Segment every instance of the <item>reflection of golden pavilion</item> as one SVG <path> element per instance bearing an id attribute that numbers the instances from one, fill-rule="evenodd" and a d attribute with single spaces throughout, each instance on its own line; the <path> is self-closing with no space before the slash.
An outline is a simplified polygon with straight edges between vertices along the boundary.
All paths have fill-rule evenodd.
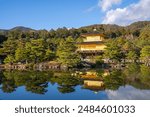
<path id="1" fill-rule="evenodd" d="M 83 88 L 88 89 L 95 91 L 103 90 L 104 88 L 104 82 L 102 81 L 86 80 L 84 80 L 84 83 Z"/>
<path id="2" fill-rule="evenodd" d="M 104 88 L 104 82 L 102 80 L 102 76 L 103 78 L 111 73 L 108 72 L 110 71 L 108 70 L 104 70 L 104 71 L 101 75 L 100 77 L 96 71 L 88 71 L 83 74 L 80 75 L 81 78 L 85 80 L 84 81 L 83 88 L 91 90 L 95 92 L 96 93 L 99 91 L 104 90 L 105 86 Z"/>
<path id="3" fill-rule="evenodd" d="M 85 86 L 89 86 L 100 87 L 104 85 L 103 81 L 96 81 L 88 80 L 84 80 L 84 84 Z"/>
<path id="4" fill-rule="evenodd" d="M 83 42 L 77 44 L 78 46 L 78 50 L 76 50 L 80 53 L 92 53 L 90 54 L 95 53 L 100 53 L 104 51 L 106 46 L 105 47 L 104 40 L 104 35 L 99 33 L 90 33 L 88 34 L 84 34 L 81 36 L 85 38 L 84 39 Z"/>
<path id="5" fill-rule="evenodd" d="M 86 74 L 81 75 L 80 74 L 81 78 L 85 78 L 86 80 L 86 78 L 91 79 L 98 78 L 98 76 L 96 72 L 89 71 L 87 72 L 86 73 Z"/>
<path id="6" fill-rule="evenodd" d="M 101 79 L 101 77 L 97 75 L 99 74 L 95 71 L 88 71 L 83 74 L 80 74 L 80 77 L 84 79 Z M 110 74 L 109 71 L 110 70 L 104 70 L 104 74 L 103 72 L 102 77 L 108 76 Z"/>

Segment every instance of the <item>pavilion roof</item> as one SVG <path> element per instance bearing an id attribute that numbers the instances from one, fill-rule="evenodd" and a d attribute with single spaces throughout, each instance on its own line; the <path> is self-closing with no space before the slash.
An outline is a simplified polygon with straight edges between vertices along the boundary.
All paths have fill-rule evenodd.
<path id="1" fill-rule="evenodd" d="M 77 44 L 81 45 L 80 44 L 82 45 L 93 44 L 104 44 L 106 42 L 102 41 L 91 41 L 89 42 L 78 42 Z"/>

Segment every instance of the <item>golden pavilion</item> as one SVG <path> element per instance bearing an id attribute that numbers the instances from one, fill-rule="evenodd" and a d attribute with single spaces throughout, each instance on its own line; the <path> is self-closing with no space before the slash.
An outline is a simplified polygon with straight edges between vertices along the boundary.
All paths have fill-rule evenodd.
<path id="1" fill-rule="evenodd" d="M 77 48 L 78 46 L 77 52 L 81 54 L 83 58 L 84 59 L 90 57 L 96 56 L 102 54 L 104 51 L 106 47 L 105 42 L 104 36 L 103 34 L 94 32 L 95 33 L 89 33 L 80 35 L 83 37 L 83 42 L 81 42 L 77 43 Z"/>
<path id="2" fill-rule="evenodd" d="M 96 53 L 103 52 L 104 51 L 106 47 L 104 41 L 104 35 L 99 33 L 89 33 L 87 34 L 83 34 L 82 37 L 84 38 L 83 41 L 84 42 L 77 43 L 78 47 L 78 52 L 83 53 Z"/>

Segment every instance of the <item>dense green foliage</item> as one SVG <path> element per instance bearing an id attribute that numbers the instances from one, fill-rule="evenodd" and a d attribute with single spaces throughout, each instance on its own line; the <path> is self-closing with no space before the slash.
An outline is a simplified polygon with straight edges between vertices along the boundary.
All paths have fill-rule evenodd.
<path id="1" fill-rule="evenodd" d="M 140 31 L 139 37 L 137 37 L 133 39 L 126 39 L 122 37 L 121 37 L 114 39 L 108 41 L 106 45 L 107 45 L 107 47 L 104 55 L 105 55 L 106 58 L 109 58 L 114 60 L 118 60 L 118 61 L 122 59 L 126 59 L 135 60 L 139 59 L 144 60 L 149 60 L 150 58 L 150 32 L 149 34 L 150 30 L 150 25 L 149 25 L 145 27 Z"/>
<path id="2" fill-rule="evenodd" d="M 66 41 L 61 41 L 58 47 L 57 51 L 58 61 L 65 65 L 69 66 L 70 67 L 77 66 L 78 64 L 79 62 L 80 64 L 80 57 L 77 52 L 76 54 L 75 52 L 77 48 L 73 39 L 71 38 L 67 38 Z"/>
<path id="3" fill-rule="evenodd" d="M 82 41 L 81 34 L 86 33 L 93 32 L 93 29 L 97 29 L 97 32 L 102 33 L 106 36 L 106 43 L 107 47 L 104 56 L 100 57 L 100 59 L 104 58 L 108 58 L 114 60 L 119 61 L 122 59 L 129 59 L 134 60 L 138 59 L 149 60 L 150 33 L 150 24 L 149 20 L 144 22 L 137 22 L 130 25 L 126 27 L 123 27 L 115 25 L 95 25 L 84 27 L 77 29 L 71 28 L 73 29 L 61 28 L 60 28 L 56 30 L 51 29 L 50 31 L 44 30 L 34 30 L 29 28 L 19 27 L 14 28 L 10 30 L 6 30 L 0 31 L 0 57 L 4 63 L 19 63 L 17 62 L 26 63 L 38 63 L 46 61 L 56 60 L 61 63 L 70 67 L 72 67 L 76 66 L 81 63 L 80 57 L 76 52 L 76 47 L 75 43 L 77 42 L 81 42 Z"/>
<path id="4" fill-rule="evenodd" d="M 145 60 L 149 60 L 150 58 L 150 45 L 148 46 L 146 46 L 142 48 L 141 53 L 141 58 Z"/>

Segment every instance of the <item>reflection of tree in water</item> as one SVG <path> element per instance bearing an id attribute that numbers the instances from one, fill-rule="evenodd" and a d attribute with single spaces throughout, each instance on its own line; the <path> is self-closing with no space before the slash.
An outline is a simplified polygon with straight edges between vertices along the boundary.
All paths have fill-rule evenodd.
<path id="1" fill-rule="evenodd" d="M 25 75 L 29 76 L 24 79 L 22 79 L 24 82 L 25 87 L 26 85 L 26 90 L 29 91 L 33 92 L 31 93 L 43 94 L 47 92 L 46 88 L 48 87 L 48 81 L 49 77 L 53 74 L 44 72 L 37 72 L 34 71 L 30 72 Z"/>
<path id="2" fill-rule="evenodd" d="M 150 67 L 143 65 L 145 64 L 141 65 L 135 64 L 130 64 L 123 72 L 124 76 L 126 80 L 126 84 L 128 84 L 134 86 L 135 88 L 142 89 L 150 89 Z"/>
<path id="3" fill-rule="evenodd" d="M 149 86 L 150 88 L 150 67 L 143 65 L 141 65 L 141 82 L 142 82 Z"/>
<path id="4" fill-rule="evenodd" d="M 67 93 L 74 92 L 75 91 L 74 87 L 82 83 L 81 80 L 70 75 L 72 74 L 68 73 L 61 73 L 61 75 L 57 75 L 53 78 L 51 78 L 50 82 L 53 83 L 55 82 L 56 83 L 59 85 L 58 88 L 59 92 L 63 93 Z"/>
<path id="5" fill-rule="evenodd" d="M 33 76 L 29 78 L 31 79 L 27 79 L 29 80 L 25 83 L 26 89 L 27 91 L 31 91 L 32 93 L 43 94 L 47 92 L 46 87 L 47 89 L 48 85 L 47 79 L 40 77 L 36 74 Z"/>
<path id="6" fill-rule="evenodd" d="M 0 72 L 0 84 L 1 86 L 2 82 L 3 77 L 4 77 L 2 72 Z"/>
<path id="7" fill-rule="evenodd" d="M 52 78 L 52 72 L 40 72 L 32 71 L 28 72 L 30 71 L 23 72 L 17 71 L 9 72 L 5 71 L 7 72 L 3 72 L 4 76 L 2 83 L 2 89 L 4 92 L 8 90 L 8 91 L 11 90 L 11 92 L 15 91 L 15 88 L 18 86 L 25 86 L 27 91 L 30 91 L 34 93 L 43 94 L 48 91 L 46 89 L 48 86 L 48 80 L 51 76 Z"/>
<path id="8" fill-rule="evenodd" d="M 1 85 L 2 83 L 1 89 L 4 90 L 2 91 L 6 93 L 10 93 L 14 92 L 17 87 L 15 83 L 15 81 L 13 76 L 12 74 L 11 76 L 12 72 L 3 72 L 5 73 L 1 74 L 2 78 L 1 76 L 1 83 L 2 81 Z"/>
<path id="9" fill-rule="evenodd" d="M 74 87 L 77 85 L 78 85 L 82 82 L 77 78 L 72 77 L 70 73 L 60 73 L 60 75 L 55 77 L 53 77 L 53 72 L 47 72 L 27 71 L 15 71 L 9 72 L 11 71 L 6 71 L 2 74 L 2 87 L 1 87 L 4 92 L 12 92 L 16 90 L 14 89 L 20 86 L 25 86 L 25 87 L 27 91 L 31 91 L 32 93 L 43 94 L 47 92 L 48 82 L 50 81 L 51 84 L 57 83 L 59 86 L 58 85 L 58 90 L 62 93 L 69 93 L 75 91 Z"/>
<path id="10" fill-rule="evenodd" d="M 1 88 L 3 91 L 4 92 L 6 93 L 10 93 L 14 92 L 16 88 L 14 80 L 9 80 L 5 79 L 3 82 L 3 84 Z"/>
<path id="11" fill-rule="evenodd" d="M 75 91 L 75 86 L 84 84 L 83 83 L 83 81 L 71 75 L 71 73 L 61 72 L 62 73 L 56 72 L 51 72 L 29 71 L 2 71 L 4 72 L 0 73 L 0 87 L 3 91 L 4 92 L 10 93 L 14 91 L 17 87 L 24 86 L 27 91 L 31 91 L 32 93 L 43 94 L 47 92 L 48 82 L 49 82 L 52 84 L 58 83 L 58 91 L 62 93 L 70 93 Z M 103 75 L 104 70 L 98 70 L 98 76 L 99 76 L 103 77 L 105 89 L 116 90 L 121 86 L 127 85 L 131 85 L 132 86 L 139 89 L 150 89 L 150 67 L 148 67 L 144 65 L 133 64 L 129 64 L 128 67 L 127 67 L 121 71 L 122 70 L 114 70 L 116 69 L 111 70 L 110 74 L 106 76 Z"/>
<path id="12" fill-rule="evenodd" d="M 116 90 L 121 86 L 126 85 L 124 84 L 129 85 L 130 85 L 136 88 L 141 89 L 150 89 L 150 67 L 143 65 L 145 64 L 141 65 L 134 63 L 135 64 L 131 64 L 127 65 L 127 67 L 121 71 L 122 70 L 117 70 L 113 69 L 110 73 L 110 75 L 109 75 L 104 78 L 104 82 L 106 89 Z"/>
<path id="13" fill-rule="evenodd" d="M 140 78 L 140 66 L 141 65 L 137 64 L 133 63 L 135 64 L 130 64 L 126 65 L 129 66 L 123 70 L 123 72 L 126 82 L 126 84 L 128 84 L 134 87 L 138 88 L 142 89 L 141 88 L 145 87 L 142 83 L 141 85 Z"/>
<path id="14" fill-rule="evenodd" d="M 122 76 L 122 72 L 119 70 L 112 70 L 114 71 L 110 72 L 110 75 L 106 76 L 104 79 L 104 84 L 106 89 L 115 90 L 117 90 L 119 87 L 124 85 L 124 80 Z"/>
<path id="15" fill-rule="evenodd" d="M 124 76 L 127 81 L 129 80 L 130 81 L 136 81 L 134 80 L 139 79 L 140 75 L 140 66 L 137 64 L 131 64 L 127 65 L 127 66 L 123 71 Z"/>
<path id="16" fill-rule="evenodd" d="M 70 93 L 75 91 L 74 87 L 70 86 L 62 86 L 58 87 L 59 92 L 64 93 Z"/>

